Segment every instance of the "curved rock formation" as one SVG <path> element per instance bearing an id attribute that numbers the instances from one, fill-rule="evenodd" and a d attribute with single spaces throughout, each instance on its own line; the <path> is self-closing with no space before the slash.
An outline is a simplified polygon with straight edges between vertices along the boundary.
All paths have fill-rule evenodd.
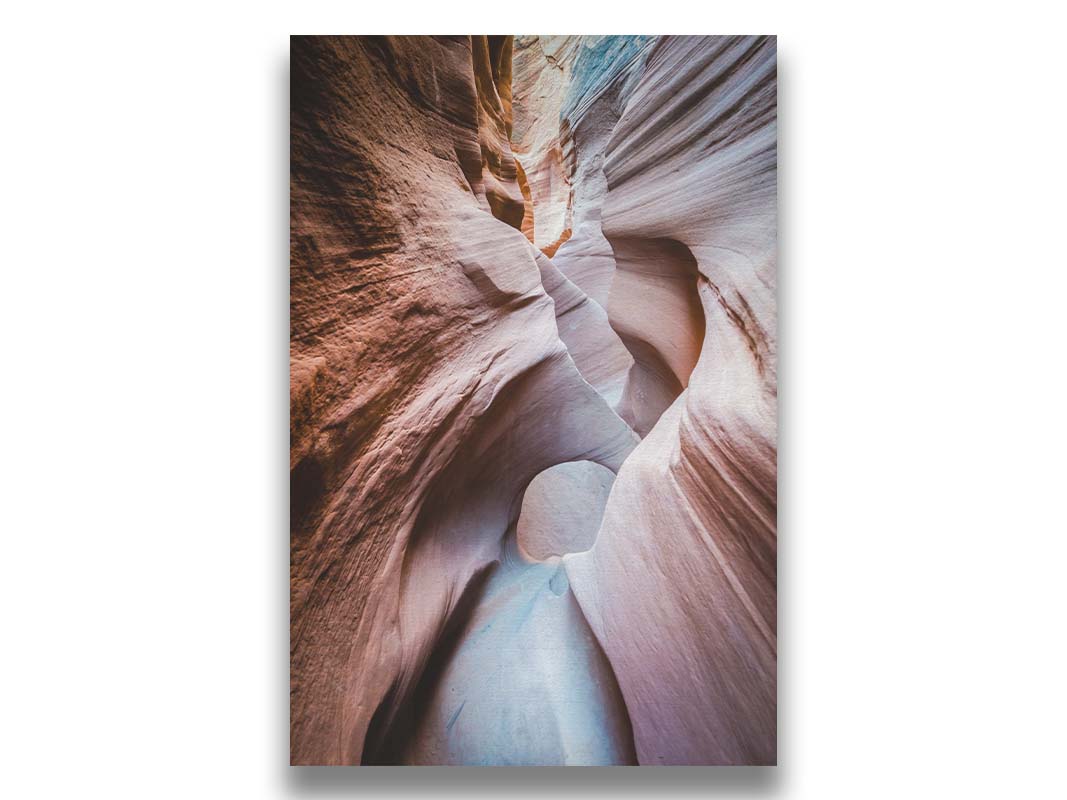
<path id="1" fill-rule="evenodd" d="M 582 38 L 583 46 L 576 58 L 571 81 L 559 115 L 568 179 L 572 187 L 571 234 L 555 253 L 554 264 L 594 300 L 606 309 L 615 269 L 614 253 L 601 231 L 601 211 L 607 186 L 604 170 L 604 152 L 611 134 L 642 71 L 647 53 L 654 41 L 653 37 L 599 36 Z"/>
<path id="2" fill-rule="evenodd" d="M 554 301 L 558 333 L 583 376 L 610 405 L 615 406 L 620 400 L 627 376 L 634 362 L 632 356 L 613 329 L 603 308 L 589 298 L 574 284 L 564 277 L 547 256 L 535 251 L 533 255 L 540 271 L 542 284 Z"/>
<path id="3" fill-rule="evenodd" d="M 634 358 L 618 406 L 619 414 L 643 437 L 686 386 L 700 355 L 704 337 L 705 319 L 698 292 L 699 273 L 692 253 L 680 242 L 667 238 L 640 239 L 617 236 L 611 240 L 615 258 L 615 272 L 609 313 L 611 325 Z"/>
<path id="4" fill-rule="evenodd" d="M 515 95 L 522 98 L 515 116 L 512 140 L 514 151 L 522 166 L 529 189 L 529 201 L 524 229 L 531 241 L 550 256 L 570 234 L 571 187 L 563 163 L 563 146 L 560 140 L 560 107 L 570 79 L 571 66 L 581 45 L 582 37 L 572 36 L 540 37 L 519 37 L 514 49 Z"/>
<path id="5" fill-rule="evenodd" d="M 537 233 L 531 238 L 575 287 L 605 311 L 616 266 L 613 250 L 601 232 L 600 211 L 607 185 L 603 170 L 603 151 L 639 74 L 652 37 L 602 36 L 562 37 L 518 37 L 515 72 L 518 77 L 515 94 L 519 101 L 513 138 L 517 154 L 540 178 L 532 188 L 526 217 Z M 604 326 L 568 336 L 560 331 L 572 353 L 595 350 L 598 376 L 594 384 L 615 408 L 622 400 L 622 387 L 633 362 L 617 335 Z M 632 425 L 637 421 L 631 412 L 623 415 Z"/>
<path id="6" fill-rule="evenodd" d="M 578 373 L 556 333 L 553 303 L 542 288 L 536 263 L 519 231 L 511 200 L 520 196 L 506 134 L 506 106 L 498 99 L 492 58 L 507 46 L 465 39 L 423 39 L 294 38 L 292 52 L 292 447 L 292 712 L 293 758 L 296 763 L 359 763 L 372 716 L 382 730 L 399 711 L 457 603 L 477 574 L 496 560 L 503 537 L 517 516 L 525 482 L 556 462 L 591 458 L 616 469 L 633 444 L 630 432 Z"/>
<path id="7" fill-rule="evenodd" d="M 560 464 L 542 472 L 527 486 L 517 527 L 517 545 L 524 558 L 536 561 L 548 561 L 568 554 L 588 551 L 595 543 L 610 490 L 616 475 L 601 465 L 586 460 Z"/>
<path id="8" fill-rule="evenodd" d="M 689 368 L 688 384 L 623 466 L 608 503 L 598 541 L 590 553 L 569 558 L 566 564 L 580 602 L 617 675 L 633 725 L 640 763 L 767 764 L 776 759 L 776 362 L 775 275 L 776 253 L 776 66 L 773 37 L 666 38 L 658 42 L 608 146 L 605 169 L 609 187 L 603 210 L 603 229 L 621 262 L 639 241 L 646 261 L 666 264 L 663 241 L 683 246 L 695 261 L 695 285 L 704 319 L 703 340 L 695 366 L 691 366 L 695 336 L 684 332 L 678 307 L 683 289 L 665 292 L 650 310 L 646 282 L 616 281 L 611 298 L 612 319 L 618 303 L 643 308 L 643 313 L 625 313 L 627 339 L 647 342 L 676 377 Z M 680 331 L 664 336 L 659 324 L 667 318 Z"/>
<path id="9" fill-rule="evenodd" d="M 471 613 L 462 617 L 463 623 L 444 638 L 435 660 L 425 672 L 412 704 L 412 721 L 390 742 L 396 749 L 380 759 L 385 763 L 421 765 L 636 765 L 629 719 L 611 667 L 570 590 L 566 572 L 558 558 L 538 563 L 520 553 L 512 536 Z M 557 530 L 557 544 L 566 532 Z"/>
<path id="10" fill-rule="evenodd" d="M 291 176 L 291 758 L 295 764 L 420 763 L 484 764 L 765 763 L 774 757 L 775 350 L 774 323 L 774 44 L 765 38 L 476 37 L 294 37 L 292 41 Z"/>

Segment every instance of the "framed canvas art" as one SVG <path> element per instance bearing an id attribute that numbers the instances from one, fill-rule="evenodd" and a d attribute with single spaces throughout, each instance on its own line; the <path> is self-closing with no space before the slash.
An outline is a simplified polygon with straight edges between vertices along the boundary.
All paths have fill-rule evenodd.
<path id="1" fill-rule="evenodd" d="M 776 243 L 777 232 L 776 41 L 770 36 L 300 36 L 291 38 L 290 197 L 291 763 L 303 765 L 768 765 L 776 764 L 777 366 Z"/>

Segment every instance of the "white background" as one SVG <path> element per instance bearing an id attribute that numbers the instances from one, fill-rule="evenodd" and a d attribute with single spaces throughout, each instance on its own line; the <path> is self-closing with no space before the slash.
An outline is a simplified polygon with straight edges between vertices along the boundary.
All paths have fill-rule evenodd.
<path id="1" fill-rule="evenodd" d="M 656 3 L 626 13 L 619 3 L 199 3 L 7 4 L 2 14 L 0 159 L 3 373 L 2 709 L 0 793 L 7 797 L 224 797 L 439 795 L 768 796 L 805 798 L 1062 796 L 1065 735 L 1064 467 L 1065 169 L 1064 21 L 1051 3 Z M 780 57 L 781 321 L 780 566 L 780 764 L 778 770 L 293 770 L 287 764 L 287 343 L 288 33 L 415 33 L 778 33 Z"/>

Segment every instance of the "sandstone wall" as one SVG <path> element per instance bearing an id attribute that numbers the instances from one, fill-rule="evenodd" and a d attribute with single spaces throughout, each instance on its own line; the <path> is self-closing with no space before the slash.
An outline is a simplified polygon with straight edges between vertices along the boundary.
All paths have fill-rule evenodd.
<path id="1" fill-rule="evenodd" d="M 636 358 L 624 398 L 649 433 L 619 472 L 593 552 L 570 557 L 567 568 L 582 606 L 614 668 L 632 720 L 638 756 L 642 763 L 774 763 L 776 756 L 776 64 L 774 39 L 763 37 L 664 38 L 656 44 L 607 146 L 604 169 L 608 187 L 602 211 L 604 233 L 614 249 L 618 267 L 609 303 L 611 320 Z M 666 410 L 660 408 L 669 394 L 678 393 Z"/>
<path id="2" fill-rule="evenodd" d="M 292 600 L 291 619 L 292 760 L 296 763 L 357 763 L 387 740 L 456 608 L 499 557 L 502 539 L 517 517 L 525 484 L 546 467 L 569 460 L 592 460 L 615 471 L 634 444 L 633 434 L 582 378 L 556 332 L 554 301 L 544 292 L 533 248 L 518 230 L 524 206 L 509 142 L 509 39 L 474 37 L 295 37 L 292 42 L 291 185 Z"/>
<path id="3" fill-rule="evenodd" d="M 773 37 L 461 37 L 294 37 L 292 45 L 291 247 L 292 759 L 294 763 L 769 763 L 775 760 L 776 346 L 775 263 L 775 51 Z"/>

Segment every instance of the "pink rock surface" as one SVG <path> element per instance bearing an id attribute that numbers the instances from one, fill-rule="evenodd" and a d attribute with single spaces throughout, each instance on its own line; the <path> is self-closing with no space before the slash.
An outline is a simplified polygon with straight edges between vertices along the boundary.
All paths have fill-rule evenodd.
<path id="1" fill-rule="evenodd" d="M 525 484 L 542 470 L 563 461 L 589 459 L 616 470 L 633 445 L 633 435 L 582 378 L 557 334 L 554 303 L 542 286 L 533 253 L 518 229 L 512 203 L 519 194 L 491 58 L 504 44 L 467 39 L 294 38 L 292 49 L 292 671 L 292 756 L 294 763 L 360 763 L 370 727 L 379 740 L 398 716 L 454 609 L 470 586 L 498 557 L 502 539 L 517 517 Z"/>
<path id="2" fill-rule="evenodd" d="M 612 407 L 620 401 L 627 377 L 634 363 L 633 358 L 609 322 L 608 315 L 600 305 L 586 296 L 582 290 L 563 276 L 550 259 L 539 252 L 534 252 L 534 257 L 540 269 L 542 284 L 554 301 L 558 333 L 583 376 Z"/>
<path id="3" fill-rule="evenodd" d="M 539 474 L 527 487 L 517 527 L 517 545 L 522 556 L 530 560 L 545 561 L 590 549 L 596 541 L 605 505 L 616 475 L 601 465 L 586 461 L 559 464 Z"/>
<path id="4" fill-rule="evenodd" d="M 770 763 L 775 759 L 775 146 L 774 41 L 762 38 L 502 37 L 293 37 L 291 183 L 291 759 L 296 764 L 421 763 Z"/>
<path id="5" fill-rule="evenodd" d="M 552 257 L 553 266 L 605 313 L 616 268 L 615 254 L 600 230 L 601 209 L 607 185 L 603 170 L 603 152 L 636 82 L 651 40 L 646 38 L 589 36 L 573 37 L 518 36 L 515 64 L 517 106 L 514 144 L 519 159 L 526 162 L 529 174 L 539 173 L 540 189 L 533 180 L 527 217 L 543 221 L 533 241 Z M 572 353 L 595 348 L 600 378 L 594 384 L 614 408 L 622 401 L 622 386 L 634 361 L 615 333 L 606 329 L 583 331 L 581 347 L 561 328 L 561 334 Z M 625 417 L 633 425 L 637 419 L 632 413 Z"/>
<path id="6" fill-rule="evenodd" d="M 520 37 L 514 50 L 515 95 L 521 98 L 515 117 L 512 141 L 514 151 L 523 168 L 529 188 L 530 202 L 527 210 L 533 242 L 539 248 L 554 252 L 555 247 L 569 235 L 571 224 L 571 186 L 563 160 L 563 146 L 560 135 L 560 111 L 570 80 L 571 67 L 580 49 L 582 37 L 574 36 Z"/>
<path id="7" fill-rule="evenodd" d="M 627 341 L 641 340 L 677 379 L 690 369 L 685 387 L 619 471 L 593 551 L 567 558 L 567 569 L 580 602 L 615 671 L 630 714 L 639 760 L 651 764 L 768 764 L 776 761 L 776 63 L 773 37 L 666 38 L 657 43 L 608 145 L 605 168 L 609 188 L 603 208 L 603 228 L 621 263 L 610 301 L 612 323 L 624 328 Z M 646 279 L 619 281 L 635 246 L 645 261 L 673 271 L 674 253 L 690 253 L 697 274 L 691 284 L 705 319 L 698 353 L 697 314 L 681 314 L 682 285 L 651 294 Z"/>

